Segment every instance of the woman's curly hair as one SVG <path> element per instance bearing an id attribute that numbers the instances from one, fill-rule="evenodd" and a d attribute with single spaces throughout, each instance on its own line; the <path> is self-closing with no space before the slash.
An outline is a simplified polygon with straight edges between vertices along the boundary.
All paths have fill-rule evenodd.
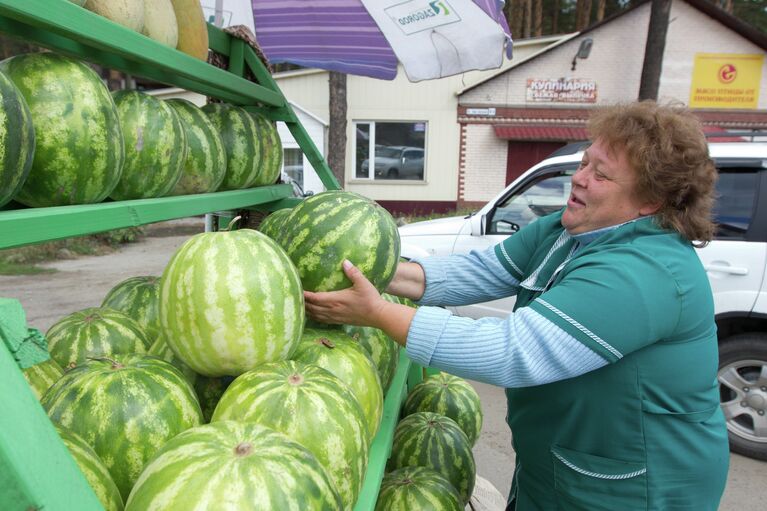
<path id="1" fill-rule="evenodd" d="M 655 215 L 656 221 L 662 228 L 674 230 L 697 246 L 705 246 L 713 237 L 715 230 L 711 212 L 715 197 L 716 169 L 708 153 L 708 147 L 699 121 L 687 108 L 680 104 L 660 105 L 653 101 L 643 101 L 626 104 L 619 104 L 597 109 L 590 117 L 587 126 L 591 140 L 601 139 L 611 148 L 621 148 L 625 150 L 629 163 L 637 175 L 637 187 L 640 198 L 652 204 L 659 204 L 660 208 Z"/>

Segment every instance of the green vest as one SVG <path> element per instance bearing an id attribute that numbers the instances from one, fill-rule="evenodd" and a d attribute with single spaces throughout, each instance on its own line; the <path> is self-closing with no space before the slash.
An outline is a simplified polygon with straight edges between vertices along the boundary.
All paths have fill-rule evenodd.
<path id="1" fill-rule="evenodd" d="M 716 378 L 718 357 L 712 295 L 706 275 L 692 246 L 675 233 L 659 229 L 651 218 L 643 218 L 606 233 L 582 248 L 562 229 L 559 213 L 543 218 L 495 247 L 500 263 L 522 283 L 515 308 L 531 307 L 610 362 L 607 366 L 577 377 L 540 386 L 507 389 L 508 418 L 517 457 L 511 495 L 518 511 L 545 510 L 624 511 L 645 510 L 716 510 L 723 492 L 729 463 L 728 442 Z"/>

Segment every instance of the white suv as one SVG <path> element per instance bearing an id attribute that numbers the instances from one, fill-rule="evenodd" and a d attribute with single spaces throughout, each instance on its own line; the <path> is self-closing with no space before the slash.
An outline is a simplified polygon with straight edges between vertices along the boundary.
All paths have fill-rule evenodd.
<path id="1" fill-rule="evenodd" d="M 719 171 L 718 192 L 715 214 L 718 230 L 715 241 L 697 252 L 708 274 L 714 297 L 720 356 L 719 375 L 721 402 L 727 421 L 731 450 L 758 459 L 767 460 L 767 283 L 764 278 L 767 265 L 767 142 L 710 143 L 709 149 Z M 585 143 L 575 143 L 564 147 L 527 171 L 477 212 L 465 217 L 454 217 L 403 225 L 400 229 L 403 257 L 408 258 L 465 253 L 475 249 L 482 250 L 499 242 L 540 217 L 564 207 L 570 192 L 570 179 L 581 159 Z M 450 307 L 457 314 L 470 317 L 505 316 L 511 312 L 515 299 L 509 298 L 470 306 Z"/>

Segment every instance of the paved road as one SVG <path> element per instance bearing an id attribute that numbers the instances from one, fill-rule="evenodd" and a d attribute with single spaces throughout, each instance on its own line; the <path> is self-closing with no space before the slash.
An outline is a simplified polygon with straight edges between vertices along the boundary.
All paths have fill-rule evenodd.
<path id="1" fill-rule="evenodd" d="M 29 325 L 45 331 L 62 316 L 80 309 L 99 305 L 108 291 L 119 282 L 131 276 L 144 275 L 159 275 L 174 252 L 189 236 L 146 237 L 142 242 L 128 245 L 117 253 L 99 257 L 89 257 L 48 263 L 44 266 L 56 269 L 56 273 L 14 277 L 0 276 L 0 296 L 12 297 L 20 300 L 26 312 Z M 514 460 L 514 454 L 510 446 L 510 433 L 504 421 L 506 406 L 502 389 L 480 383 L 473 382 L 481 397 L 484 415 L 484 423 L 480 439 L 474 449 L 479 474 L 491 482 L 504 494 L 508 493 Z M 732 454 L 728 482 L 720 510 L 725 511 L 763 510 L 767 507 L 767 464 Z"/>

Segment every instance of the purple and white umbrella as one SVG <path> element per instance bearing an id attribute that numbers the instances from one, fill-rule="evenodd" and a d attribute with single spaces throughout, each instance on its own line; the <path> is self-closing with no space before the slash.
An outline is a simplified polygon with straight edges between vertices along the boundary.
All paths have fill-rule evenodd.
<path id="1" fill-rule="evenodd" d="M 511 56 L 511 34 L 502 11 L 502 1 L 494 0 L 252 0 L 255 28 L 259 45 L 272 63 L 288 62 L 298 65 L 390 80 L 396 76 L 398 62 L 402 64 L 409 80 L 414 82 L 453 75 L 467 71 L 497 68 L 502 65 L 504 55 Z"/>

